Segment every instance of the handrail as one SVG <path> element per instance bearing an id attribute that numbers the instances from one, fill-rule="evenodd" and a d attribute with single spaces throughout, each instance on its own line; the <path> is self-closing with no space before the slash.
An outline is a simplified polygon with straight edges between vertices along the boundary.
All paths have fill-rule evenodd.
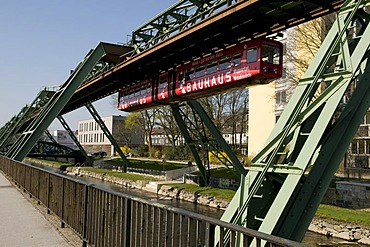
<path id="1" fill-rule="evenodd" d="M 167 205 L 153 202 L 149 200 L 131 195 L 125 195 L 108 188 L 101 188 L 96 185 L 70 177 L 26 164 L 0 156 L 0 169 L 14 181 L 17 185 L 47 207 L 48 212 L 52 212 L 60 218 L 62 228 L 66 224 L 74 230 L 83 240 L 84 246 L 90 245 L 101 246 L 164 246 L 195 246 L 196 242 L 200 246 L 213 246 L 215 242 L 223 239 L 222 235 L 214 237 L 216 227 L 220 227 L 222 233 L 230 230 L 232 238 L 236 239 L 237 234 L 243 236 L 241 246 L 249 246 L 248 241 L 255 239 L 257 245 L 265 242 L 273 246 L 303 246 L 302 244 L 229 223 L 213 218 Z"/>

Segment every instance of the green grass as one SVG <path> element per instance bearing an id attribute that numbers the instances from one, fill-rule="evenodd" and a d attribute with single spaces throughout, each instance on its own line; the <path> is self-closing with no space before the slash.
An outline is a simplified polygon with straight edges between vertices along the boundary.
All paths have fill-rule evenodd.
<path id="1" fill-rule="evenodd" d="M 183 190 L 187 192 L 194 193 L 198 193 L 203 195 L 206 196 L 206 195 L 228 200 L 232 199 L 235 193 L 235 191 L 227 189 L 222 189 L 210 187 L 200 187 L 196 185 L 192 184 L 172 184 L 168 186 L 170 186 L 179 190 Z"/>
<path id="2" fill-rule="evenodd" d="M 181 164 L 175 163 L 165 162 L 165 164 L 159 161 L 150 161 L 142 160 L 130 159 L 129 161 L 132 166 L 132 167 L 144 169 L 161 171 L 165 170 L 165 171 L 177 169 L 185 168 L 188 166 L 185 164 Z M 116 160 L 111 160 L 105 162 L 112 164 L 113 165 L 122 165 L 123 163 L 122 159 L 114 159 Z"/>
<path id="3" fill-rule="evenodd" d="M 221 168 L 213 169 L 210 170 L 210 174 L 212 177 L 225 178 L 240 178 L 240 176 L 238 172 L 232 169 L 224 167 Z M 201 173 L 199 172 L 197 172 L 193 174 L 195 174 L 201 176 Z"/>
<path id="4" fill-rule="evenodd" d="M 107 169 L 96 168 L 88 167 L 85 167 L 81 168 L 81 169 L 92 172 L 108 175 L 124 179 L 126 179 L 134 181 L 140 181 L 138 180 L 145 181 L 159 181 L 159 179 L 155 178 L 156 177 L 141 175 L 139 174 L 125 173 L 114 171 Z"/>
<path id="5" fill-rule="evenodd" d="M 358 224 L 370 227 L 370 212 L 366 211 L 349 209 L 337 207 L 334 206 L 321 204 L 318 209 L 315 215 L 326 219 L 330 219 Z"/>

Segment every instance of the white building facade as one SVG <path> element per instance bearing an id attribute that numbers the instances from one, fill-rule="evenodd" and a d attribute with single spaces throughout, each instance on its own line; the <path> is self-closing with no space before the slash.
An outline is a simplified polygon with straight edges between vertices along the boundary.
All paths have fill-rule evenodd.
<path id="1" fill-rule="evenodd" d="M 102 130 L 97 122 L 93 119 L 89 119 L 87 120 L 82 120 L 78 122 L 78 139 L 81 144 L 87 153 L 99 152 L 100 151 L 105 151 L 108 155 L 113 156 L 115 153 L 114 147 L 109 140 Z M 105 117 L 102 117 L 102 119 L 107 128 L 120 147 L 126 145 L 135 147 L 144 143 L 144 137 L 142 131 L 138 130 L 133 133 L 128 133 L 126 130 L 125 132 L 124 123 L 125 116 L 109 116 Z M 130 135 L 129 140 L 126 136 Z"/>

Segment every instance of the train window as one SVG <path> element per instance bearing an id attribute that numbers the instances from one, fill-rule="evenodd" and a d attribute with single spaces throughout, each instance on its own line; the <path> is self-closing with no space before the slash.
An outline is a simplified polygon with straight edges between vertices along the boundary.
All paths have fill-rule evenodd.
<path id="1" fill-rule="evenodd" d="M 280 61 L 280 49 L 277 47 L 272 46 L 264 44 L 262 46 L 261 54 L 261 58 L 263 62 L 279 65 Z"/>
<path id="2" fill-rule="evenodd" d="M 130 89 L 129 94 L 129 98 L 133 98 L 134 96 L 134 90 L 132 89 Z"/>
<path id="3" fill-rule="evenodd" d="M 141 93 L 141 95 L 145 95 L 146 93 L 146 88 L 144 83 L 141 87 L 140 95 Z"/>
<path id="4" fill-rule="evenodd" d="M 256 62 L 257 60 L 257 48 L 255 47 L 251 48 L 250 47 L 247 51 L 247 63 L 249 63 Z"/>
<path id="5" fill-rule="evenodd" d="M 151 83 L 148 83 L 146 89 L 147 93 L 150 93 L 151 91 Z"/>
<path id="6" fill-rule="evenodd" d="M 186 69 L 185 76 L 185 81 L 188 81 L 193 79 L 194 73 L 192 68 L 191 68 L 187 70 Z"/>
<path id="7" fill-rule="evenodd" d="M 206 71 L 207 75 L 209 75 L 215 73 L 217 70 L 217 61 L 212 61 L 208 63 Z"/>
<path id="8" fill-rule="evenodd" d="M 233 62 L 234 66 L 239 66 L 241 63 L 241 52 L 236 52 L 238 53 L 234 53 L 233 58 Z"/>
<path id="9" fill-rule="evenodd" d="M 126 90 L 124 91 L 123 100 L 127 100 L 129 98 L 128 93 Z"/>
<path id="10" fill-rule="evenodd" d="M 197 78 L 202 77 L 204 76 L 205 68 L 205 66 L 203 65 L 198 67 L 197 67 L 195 71 L 195 75 Z"/>
<path id="11" fill-rule="evenodd" d="M 162 77 L 160 80 L 159 88 L 161 89 L 166 88 L 167 84 L 167 78 L 166 77 Z"/>
<path id="12" fill-rule="evenodd" d="M 185 75 L 184 71 L 180 71 L 178 75 L 178 83 L 181 84 L 185 82 L 185 76 L 183 75 Z"/>
<path id="13" fill-rule="evenodd" d="M 221 58 L 219 63 L 220 69 L 221 71 L 226 69 L 230 68 L 231 56 L 229 55 L 227 56 L 226 56 L 222 58 Z"/>
<path id="14" fill-rule="evenodd" d="M 136 97 L 140 95 L 140 89 L 138 86 L 135 90 L 134 96 Z"/>

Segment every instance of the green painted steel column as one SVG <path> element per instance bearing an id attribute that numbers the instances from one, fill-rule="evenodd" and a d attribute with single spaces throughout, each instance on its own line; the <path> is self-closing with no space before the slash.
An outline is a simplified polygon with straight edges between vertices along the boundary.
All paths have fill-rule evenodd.
<path id="1" fill-rule="evenodd" d="M 42 110 L 38 116 L 33 120 L 29 127 L 22 134 L 7 154 L 7 157 L 20 161 L 22 161 L 40 137 L 52 122 L 59 114 L 77 89 L 95 65 L 105 54 L 104 48 L 102 44 L 99 44 L 96 49 L 89 53 L 89 55 L 83 60 L 70 77 L 53 96 L 46 106 Z"/>
<path id="2" fill-rule="evenodd" d="M 81 152 L 86 158 L 86 160 L 89 164 L 89 161 L 90 157 L 89 157 L 84 149 L 73 132 L 71 128 L 70 128 L 68 124 L 65 120 L 60 114 L 58 117 L 57 117 L 59 121 L 66 131 L 67 131 L 71 138 L 74 142 Z"/>
<path id="3" fill-rule="evenodd" d="M 234 168 L 238 170 L 239 173 L 245 176 L 247 172 L 246 171 L 244 167 L 234 153 L 221 134 L 207 114 L 206 112 L 199 102 L 195 100 L 189 100 L 188 103 L 198 114 L 209 130 L 217 142 L 218 145 L 220 146 L 230 159 Z"/>
<path id="4" fill-rule="evenodd" d="M 125 172 L 127 172 L 127 166 L 130 165 L 129 161 L 123 153 L 121 149 L 116 141 L 108 129 L 98 113 L 91 103 L 87 103 L 89 104 L 86 104 L 86 107 L 94 119 L 99 125 L 102 130 L 109 140 L 114 147 L 116 152 L 118 153 L 121 158 L 123 162 L 124 173 Z"/>
<path id="5" fill-rule="evenodd" d="M 180 107 L 178 103 L 177 104 L 173 104 L 171 105 L 172 113 L 176 122 L 177 123 L 182 134 L 195 160 L 197 166 L 203 178 L 205 183 L 208 184 L 209 182 L 209 176 L 206 170 L 201 158 L 200 157 L 196 147 L 195 146 L 195 142 L 191 137 L 185 122 L 182 117 L 180 111 Z"/>

